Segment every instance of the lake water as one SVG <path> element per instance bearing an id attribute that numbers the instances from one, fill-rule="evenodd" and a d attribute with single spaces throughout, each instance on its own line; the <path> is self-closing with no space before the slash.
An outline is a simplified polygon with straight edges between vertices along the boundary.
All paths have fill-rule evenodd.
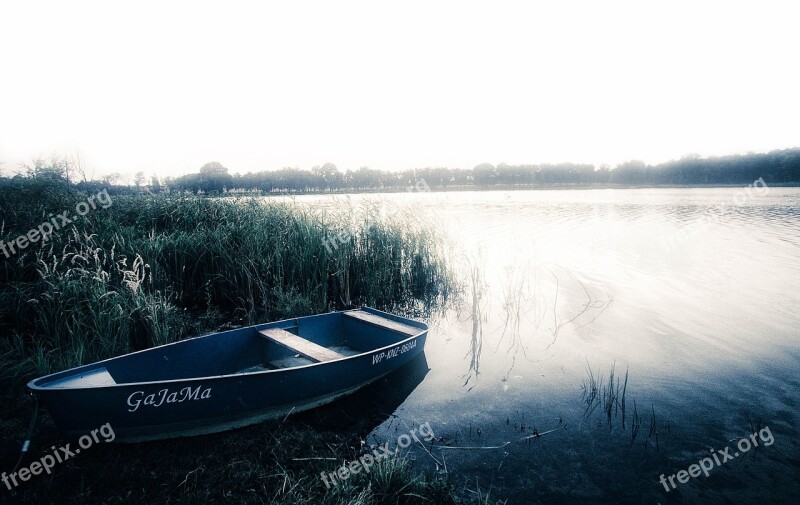
<path id="1" fill-rule="evenodd" d="M 418 447 L 410 452 L 421 467 L 445 473 L 459 486 L 516 503 L 720 503 L 783 502 L 800 491 L 800 438 L 797 431 L 800 358 L 800 189 L 794 188 L 706 188 L 470 192 L 298 197 L 297 202 L 323 206 L 334 200 L 379 200 L 390 208 L 412 206 L 438 225 L 453 246 L 452 260 L 466 288 L 461 304 L 430 317 L 431 330 L 426 348 L 428 370 L 369 436 L 371 440 L 389 441 L 428 421 L 437 437 L 430 454 Z M 681 483 L 677 473 L 728 448 L 731 459 Z M 748 450 L 737 442 L 757 431 Z M 607 387 L 612 367 L 617 375 L 610 391 Z"/>

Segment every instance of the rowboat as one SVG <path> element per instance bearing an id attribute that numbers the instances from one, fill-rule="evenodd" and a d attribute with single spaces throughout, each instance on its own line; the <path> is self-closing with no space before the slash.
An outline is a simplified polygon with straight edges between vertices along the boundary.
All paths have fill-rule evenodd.
<path id="1" fill-rule="evenodd" d="M 59 429 L 70 435 L 83 435 L 108 423 L 113 429 L 118 442 L 135 442 L 207 434 L 233 429 L 315 408 L 352 393 L 406 364 L 423 352 L 428 330 L 424 323 L 367 307 L 358 309 L 290 319 L 197 337 L 97 362 L 35 379 L 27 385 L 44 405 Z"/>

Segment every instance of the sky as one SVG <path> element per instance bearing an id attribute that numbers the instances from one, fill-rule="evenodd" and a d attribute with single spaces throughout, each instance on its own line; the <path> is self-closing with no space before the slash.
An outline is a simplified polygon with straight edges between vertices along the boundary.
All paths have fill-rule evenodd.
<path id="1" fill-rule="evenodd" d="M 288 167 L 310 168 L 330 161 L 343 170 L 365 166 L 386 170 L 428 167 L 470 168 L 480 163 L 549 163 L 565 161 L 612 165 L 633 158 L 655 163 L 691 154 L 712 155 L 766 151 L 800 145 L 800 40 L 796 27 L 800 6 L 795 2 L 643 2 L 596 1 L 492 2 L 304 2 L 49 2 L 0 0 L 0 167 L 7 176 L 35 156 L 77 154 L 96 177 L 112 172 L 157 174 L 162 177 L 195 172 L 208 161 L 218 161 L 238 173 Z"/>

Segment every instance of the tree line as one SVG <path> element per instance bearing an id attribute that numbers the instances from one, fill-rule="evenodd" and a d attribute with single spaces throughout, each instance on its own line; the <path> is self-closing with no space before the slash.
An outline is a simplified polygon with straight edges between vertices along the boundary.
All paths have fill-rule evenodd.
<path id="1" fill-rule="evenodd" d="M 470 189 L 594 186 L 746 185 L 762 177 L 767 184 L 800 184 L 800 147 L 761 153 L 714 157 L 686 156 L 680 159 L 652 165 L 639 161 L 629 161 L 613 167 L 570 163 L 509 165 L 483 163 L 470 169 L 452 168 L 422 168 L 392 172 L 363 167 L 356 170 L 341 171 L 334 165 L 329 163 L 306 170 L 296 168 L 231 174 L 228 168 L 218 162 L 207 163 L 197 172 L 174 178 L 168 177 L 161 179 L 154 175 L 148 180 L 141 171 L 136 174 L 133 185 L 120 185 L 121 174 L 113 174 L 100 181 L 89 180 L 83 170 L 72 161 L 56 158 L 49 160 L 38 159 L 21 167 L 20 173 L 13 178 L 0 180 L 9 183 L 21 179 L 42 179 L 65 182 L 93 190 L 104 187 L 120 192 L 163 192 L 219 193 L 256 191 L 265 193 L 290 192 L 401 191 L 422 181 L 433 190 Z"/>

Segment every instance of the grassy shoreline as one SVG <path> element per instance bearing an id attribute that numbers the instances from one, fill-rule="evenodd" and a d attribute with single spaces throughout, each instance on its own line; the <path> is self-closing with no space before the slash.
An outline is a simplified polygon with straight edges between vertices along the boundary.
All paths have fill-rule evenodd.
<path id="1" fill-rule="evenodd" d="M 27 370 L 17 358 L 12 375 L 35 372 L 41 374 L 219 329 L 317 313 L 361 304 L 418 315 L 448 296 L 453 284 L 437 231 L 414 215 L 384 221 L 374 206 L 323 211 L 291 203 L 184 196 L 144 195 L 116 197 L 108 208 L 96 210 L 38 244 L 0 262 L 0 328 L 6 336 L 3 351 L 26 355 Z M 49 202 L 37 202 L 26 213 L 16 212 L 1 238 L 8 242 L 34 228 L 49 215 L 71 207 L 62 198 Z M 24 208 L 29 204 L 0 193 L 1 207 Z"/>
<path id="2" fill-rule="evenodd" d="M 37 375 L 212 331 L 364 304 L 420 317 L 450 297 L 455 287 L 439 232 L 412 214 L 384 221 L 375 207 L 326 211 L 285 203 L 178 196 L 115 196 L 110 207 L 97 209 L 52 235 L 49 241 L 0 260 L 0 385 L 0 442 L 2 471 L 12 470 L 33 404 L 23 385 Z M 361 425 L 342 430 L 331 429 L 313 413 L 213 436 L 128 446 L 100 445 L 55 469 L 52 476 L 37 476 L 13 491 L 0 489 L 10 501 L 24 503 L 310 503 L 458 503 L 457 493 L 442 476 L 421 473 L 403 456 L 376 464 L 376 470 L 328 491 L 317 476 L 358 455 L 362 440 L 373 426 Z M 0 208 L 4 217 L 0 237 L 7 242 L 33 229 L 51 214 L 71 209 L 88 195 L 57 185 L 31 185 L 26 192 L 0 191 Z M 66 444 L 45 414 L 37 427 L 27 465 L 52 445 Z M 330 248 L 330 236 L 347 237 Z"/>

